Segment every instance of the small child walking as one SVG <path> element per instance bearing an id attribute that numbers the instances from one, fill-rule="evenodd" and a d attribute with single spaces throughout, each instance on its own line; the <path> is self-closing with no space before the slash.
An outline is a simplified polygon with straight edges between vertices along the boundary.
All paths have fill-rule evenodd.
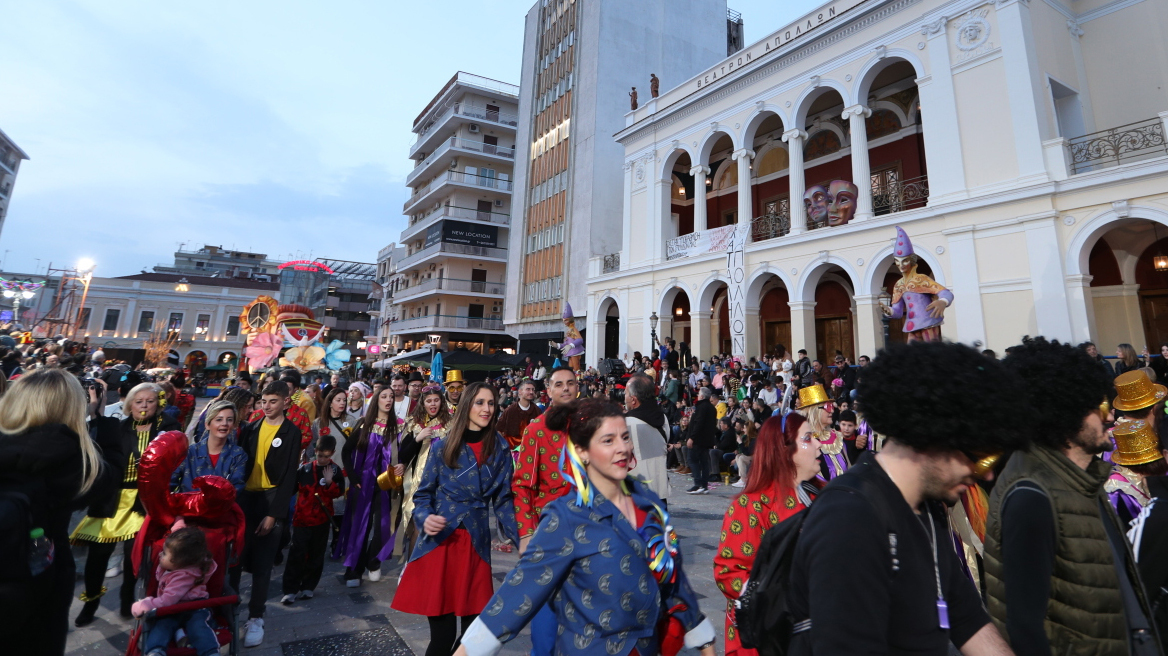
<path id="1" fill-rule="evenodd" d="M 183 525 L 179 520 L 174 531 L 166 538 L 155 574 L 158 584 L 156 596 L 143 598 L 132 605 L 132 614 L 136 617 L 143 617 L 153 610 L 183 602 L 209 598 L 206 582 L 216 570 L 217 566 L 209 551 L 205 536 L 200 529 Z M 160 618 L 148 618 L 145 622 L 146 635 L 144 652 L 146 656 L 165 656 L 168 645 L 179 629 L 183 629 L 197 656 L 211 656 L 219 653 L 219 644 L 211 624 L 211 615 L 209 609 L 198 609 Z"/>
<path id="2" fill-rule="evenodd" d="M 339 467 L 331 459 L 335 452 L 336 438 L 331 435 L 322 435 L 315 442 L 315 459 L 303 465 L 297 471 L 298 496 L 294 513 L 291 546 L 283 577 L 283 604 L 289 605 L 298 599 L 311 599 L 322 574 L 325 555 L 334 515 L 333 501 L 344 493 L 344 478 Z"/>

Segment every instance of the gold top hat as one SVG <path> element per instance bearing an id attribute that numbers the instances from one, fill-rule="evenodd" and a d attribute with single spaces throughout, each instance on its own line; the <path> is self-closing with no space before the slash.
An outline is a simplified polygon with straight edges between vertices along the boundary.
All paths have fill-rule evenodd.
<path id="1" fill-rule="evenodd" d="M 1118 394 L 1112 405 L 1116 409 L 1123 411 L 1134 411 L 1149 407 L 1168 396 L 1168 387 L 1152 383 L 1144 372 L 1137 370 L 1133 370 L 1122 374 L 1114 379 L 1114 385 Z"/>
<path id="2" fill-rule="evenodd" d="M 446 372 L 445 383 L 450 383 L 454 382 L 465 383 L 461 370 L 451 369 Z"/>
<path id="3" fill-rule="evenodd" d="M 799 389 L 799 409 L 820 405 L 830 402 L 831 400 L 826 393 L 822 384 L 816 384 Z"/>
<path id="4" fill-rule="evenodd" d="M 1151 425 L 1144 421 L 1129 421 L 1116 426 L 1113 433 L 1117 448 L 1112 454 L 1111 459 L 1113 463 L 1126 466 L 1146 464 L 1164 457 L 1159 447 L 1159 441 Z"/>

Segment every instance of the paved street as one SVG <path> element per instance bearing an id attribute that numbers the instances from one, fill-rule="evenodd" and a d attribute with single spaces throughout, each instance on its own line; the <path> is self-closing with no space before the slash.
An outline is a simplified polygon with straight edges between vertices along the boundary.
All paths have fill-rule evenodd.
<path id="1" fill-rule="evenodd" d="M 424 654 L 429 636 L 426 618 L 392 611 L 390 607 L 401 565 L 384 563 L 382 581 L 375 583 L 365 581 L 359 589 L 344 588 L 342 581 L 343 567 L 336 561 L 326 561 L 325 574 L 314 598 L 288 607 L 278 604 L 283 566 L 275 567 L 266 617 L 267 635 L 262 647 L 242 650 L 248 656 L 321 656 L 367 654 Z M 722 635 L 724 602 L 712 579 L 712 561 L 718 541 L 722 517 L 733 492 L 724 486 L 713 487 L 709 495 L 688 496 L 683 492 L 691 483 L 691 478 L 671 475 L 673 518 L 681 540 L 686 570 L 700 598 L 702 609 Z M 94 623 L 82 629 L 70 628 L 67 653 L 73 655 L 111 655 L 125 653 L 131 624 L 121 619 L 117 611 L 119 579 L 106 579 L 110 587 Z M 518 558 L 514 555 L 495 552 L 493 566 L 495 579 L 500 582 Z M 526 654 L 531 647 L 527 631 L 504 648 L 504 654 Z M 250 593 L 250 577 L 245 574 L 242 586 L 245 599 Z M 83 568 L 84 552 L 78 549 L 78 572 Z M 74 601 L 70 618 L 78 612 L 81 602 Z M 240 621 L 246 620 L 246 609 L 241 609 Z M 723 651 L 720 638 L 717 651 Z"/>

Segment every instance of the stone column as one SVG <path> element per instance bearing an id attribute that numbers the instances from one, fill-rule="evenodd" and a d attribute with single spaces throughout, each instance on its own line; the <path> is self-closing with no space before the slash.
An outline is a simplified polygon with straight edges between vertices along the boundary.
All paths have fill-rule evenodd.
<path id="1" fill-rule="evenodd" d="M 854 219 L 859 222 L 874 217 L 871 181 L 870 164 L 868 152 L 868 141 L 866 131 L 866 118 L 870 117 L 872 113 L 870 109 L 860 104 L 845 108 L 841 117 L 849 121 L 851 146 L 852 181 L 858 188 L 857 206 Z"/>
<path id="2" fill-rule="evenodd" d="M 709 167 L 702 165 L 692 167 L 690 174 L 694 176 L 694 231 L 699 232 L 708 229 L 706 199 L 706 179 L 711 171 Z"/>
<path id="3" fill-rule="evenodd" d="M 737 190 L 738 212 L 738 218 L 739 222 L 751 223 L 753 219 L 752 188 L 752 175 L 751 162 L 755 157 L 755 151 L 746 149 L 739 149 L 733 153 L 732 158 L 737 161 L 738 169 L 738 186 Z"/>
<path id="4" fill-rule="evenodd" d="M 763 353 L 762 330 L 760 319 L 760 307 L 747 307 L 745 310 L 745 321 L 746 333 L 747 357 L 754 356 L 759 356 Z"/>
<path id="5" fill-rule="evenodd" d="M 793 301 L 788 303 L 791 310 L 791 343 L 790 347 L 791 352 L 796 353 L 801 349 L 805 349 L 811 359 L 816 359 L 816 342 L 814 308 L 816 304 L 814 301 L 806 302 L 799 302 Z"/>
<path id="6" fill-rule="evenodd" d="M 1027 0 L 1003 0 L 997 4 L 997 18 L 1006 75 L 1006 84 L 1013 127 L 1019 178 L 1034 177 L 1047 178 L 1041 142 L 1049 136 L 1046 122 L 1045 101 L 1039 94 L 1045 87 L 1041 73 L 1038 69 L 1031 15 Z M 1047 332 L 1046 337 L 1054 337 Z"/>
<path id="7" fill-rule="evenodd" d="M 985 323 L 973 225 L 944 231 L 948 244 L 951 278 L 947 285 L 955 297 L 953 305 L 946 312 L 946 324 L 956 321 L 958 341 L 967 344 L 980 342 L 987 348 L 994 349 L 995 345 L 988 343 Z"/>
<path id="8" fill-rule="evenodd" d="M 789 162 L 790 234 L 800 234 L 806 231 L 806 217 L 803 199 L 805 192 L 805 182 L 803 152 L 803 143 L 807 136 L 807 132 L 797 129 L 792 129 L 783 133 L 782 140 L 788 144 Z M 811 337 L 814 339 L 814 330 Z"/>
<path id="9" fill-rule="evenodd" d="M 709 343 L 710 318 L 711 312 L 696 312 L 691 309 L 690 315 L 691 321 L 691 339 L 689 346 L 692 354 L 699 359 L 708 359 L 714 352 Z"/>
<path id="10" fill-rule="evenodd" d="M 1024 222 L 1033 296 L 1034 310 L 1037 321 L 1038 333 L 1052 339 L 1067 341 L 1074 339 L 1068 301 L 1063 264 L 1055 222 L 1058 213 L 1052 211 L 1047 215 Z"/>
<path id="11" fill-rule="evenodd" d="M 854 297 L 857 339 L 856 344 L 856 358 L 863 354 L 873 358 L 878 350 L 884 347 L 882 315 L 878 295 L 859 295 Z"/>
<path id="12" fill-rule="evenodd" d="M 1090 284 L 1094 276 L 1084 274 L 1066 276 L 1067 297 L 1068 307 L 1070 312 L 1073 335 L 1073 340 L 1077 343 L 1094 340 L 1096 334 L 1093 296 Z"/>

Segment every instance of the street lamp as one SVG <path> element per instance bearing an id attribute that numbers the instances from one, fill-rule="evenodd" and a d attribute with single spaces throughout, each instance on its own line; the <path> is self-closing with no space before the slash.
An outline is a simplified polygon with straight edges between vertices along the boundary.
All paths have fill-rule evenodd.
<path id="1" fill-rule="evenodd" d="M 28 300 L 34 297 L 37 290 L 45 284 L 44 281 L 36 283 L 29 280 L 17 281 L 11 281 L 0 278 L 0 285 L 3 289 L 2 295 L 6 298 L 12 299 L 13 305 L 13 324 L 19 324 L 19 315 L 20 305 L 22 300 Z"/>
<path id="2" fill-rule="evenodd" d="M 878 298 L 881 309 L 881 320 L 883 331 L 884 348 L 889 345 L 890 336 L 891 306 L 892 296 L 887 292 L 887 288 L 881 288 L 881 293 Z"/>
<path id="3" fill-rule="evenodd" d="M 649 319 L 651 330 L 651 334 L 652 346 L 655 350 L 658 342 L 656 331 L 659 319 L 655 311 L 650 314 L 651 315 Z"/>

